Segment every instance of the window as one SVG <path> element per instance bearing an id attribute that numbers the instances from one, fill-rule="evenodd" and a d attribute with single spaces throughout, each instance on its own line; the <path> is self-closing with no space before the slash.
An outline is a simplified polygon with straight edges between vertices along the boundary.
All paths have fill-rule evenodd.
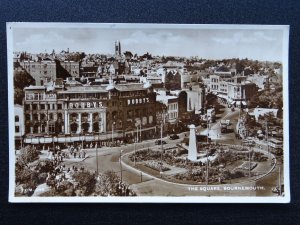
<path id="1" fill-rule="evenodd" d="M 57 116 L 58 114 L 58 119 L 60 119 L 61 121 L 62 117 L 62 113 L 58 113 Z"/>
<path id="2" fill-rule="evenodd" d="M 49 123 L 49 133 L 55 133 L 55 125 L 51 123 L 50 125 Z"/>
<path id="3" fill-rule="evenodd" d="M 15 122 L 19 122 L 19 116 L 15 116 Z"/>
<path id="4" fill-rule="evenodd" d="M 16 133 L 20 132 L 20 127 L 19 126 L 15 126 L 15 131 Z"/>
<path id="5" fill-rule="evenodd" d="M 45 109 L 45 104 L 40 104 L 40 109 L 43 110 Z"/>
<path id="6" fill-rule="evenodd" d="M 30 105 L 28 104 L 25 105 L 25 110 L 30 110 Z"/>
<path id="7" fill-rule="evenodd" d="M 26 121 L 31 120 L 31 118 L 30 114 L 26 114 L 25 117 Z"/>
<path id="8" fill-rule="evenodd" d="M 40 120 L 45 120 L 46 118 L 45 114 L 41 113 L 43 114 L 40 114 Z"/>
<path id="9" fill-rule="evenodd" d="M 32 104 L 32 108 L 33 110 L 37 110 L 37 104 Z"/>
<path id="10" fill-rule="evenodd" d="M 57 104 L 58 111 L 59 110 L 63 109 L 62 108 L 62 104 Z"/>
<path id="11" fill-rule="evenodd" d="M 33 118 L 34 120 L 38 120 L 38 114 L 33 114 Z"/>

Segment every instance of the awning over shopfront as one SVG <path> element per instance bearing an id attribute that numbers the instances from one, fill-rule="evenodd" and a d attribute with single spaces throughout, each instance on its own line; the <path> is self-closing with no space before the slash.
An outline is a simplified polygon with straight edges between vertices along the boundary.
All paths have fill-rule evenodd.
<path id="1" fill-rule="evenodd" d="M 39 138 L 39 143 L 43 143 L 41 144 L 46 143 L 51 143 L 52 142 L 52 138 L 48 137 L 43 137 Z"/>
<path id="2" fill-rule="evenodd" d="M 242 105 L 247 106 L 247 103 L 244 101 L 242 101 Z"/>
<path id="3" fill-rule="evenodd" d="M 40 142 L 39 143 L 39 138 L 33 138 L 31 143 L 34 144 L 39 144 Z"/>
<path id="4" fill-rule="evenodd" d="M 66 137 L 58 137 L 57 139 L 58 143 L 65 143 L 66 141 Z"/>

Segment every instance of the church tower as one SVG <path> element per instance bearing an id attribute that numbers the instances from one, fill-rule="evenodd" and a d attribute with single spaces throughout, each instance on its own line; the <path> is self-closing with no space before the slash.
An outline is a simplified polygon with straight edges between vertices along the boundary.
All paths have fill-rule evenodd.
<path id="1" fill-rule="evenodd" d="M 121 55 L 121 45 L 119 40 L 115 41 L 115 56 L 116 56 L 120 57 Z"/>

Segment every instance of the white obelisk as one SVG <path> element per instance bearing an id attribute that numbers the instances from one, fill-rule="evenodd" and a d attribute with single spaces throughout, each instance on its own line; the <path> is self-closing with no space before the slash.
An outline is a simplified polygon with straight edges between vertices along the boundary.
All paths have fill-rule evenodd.
<path id="1" fill-rule="evenodd" d="M 191 124 L 190 126 L 189 124 L 190 131 L 189 142 L 188 155 L 188 159 L 192 161 L 196 161 L 197 159 L 197 153 L 196 136 L 195 129 L 196 129 L 195 125 Z"/>

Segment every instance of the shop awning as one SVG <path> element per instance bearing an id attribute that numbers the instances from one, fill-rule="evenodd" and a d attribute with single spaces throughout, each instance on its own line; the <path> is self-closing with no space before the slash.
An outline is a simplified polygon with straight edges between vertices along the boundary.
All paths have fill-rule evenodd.
<path id="1" fill-rule="evenodd" d="M 64 137 L 58 137 L 57 139 L 58 143 L 65 143 L 66 142 L 66 138 Z"/>
<path id="2" fill-rule="evenodd" d="M 247 106 L 247 103 L 244 101 L 242 101 L 242 105 Z"/>
<path id="3" fill-rule="evenodd" d="M 240 100 L 239 102 L 238 100 L 236 103 L 237 106 L 240 106 L 241 104 Z"/>
<path id="4" fill-rule="evenodd" d="M 31 143 L 34 144 L 39 144 L 39 139 L 37 138 L 33 138 Z"/>

